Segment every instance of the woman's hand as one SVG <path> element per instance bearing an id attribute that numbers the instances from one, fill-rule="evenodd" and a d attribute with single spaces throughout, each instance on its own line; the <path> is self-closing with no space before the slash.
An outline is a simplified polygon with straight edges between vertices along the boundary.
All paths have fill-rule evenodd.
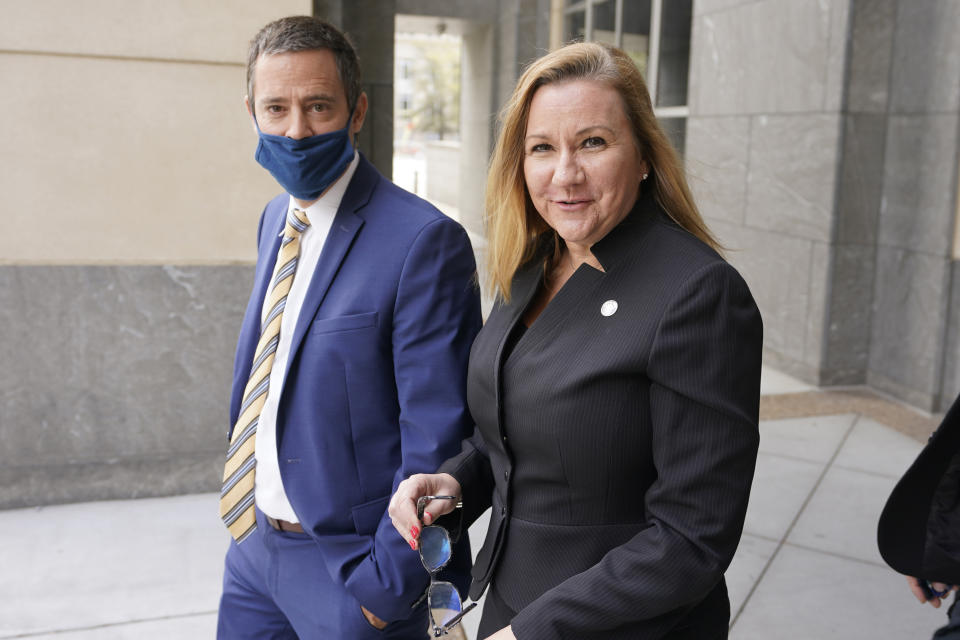
<path id="1" fill-rule="evenodd" d="M 508 626 L 487 637 L 487 640 L 516 640 L 516 638 L 512 632 L 512 626 Z"/>
<path id="2" fill-rule="evenodd" d="M 410 545 L 412 549 L 416 549 L 421 526 L 429 525 L 439 517 L 453 510 L 457 502 L 450 500 L 433 500 L 426 505 L 422 524 L 418 518 L 416 502 L 419 497 L 427 495 L 445 495 L 460 498 L 462 494 L 459 482 L 447 473 L 441 474 L 416 474 L 401 482 L 390 501 L 388 512 L 394 526 L 400 534 Z"/>

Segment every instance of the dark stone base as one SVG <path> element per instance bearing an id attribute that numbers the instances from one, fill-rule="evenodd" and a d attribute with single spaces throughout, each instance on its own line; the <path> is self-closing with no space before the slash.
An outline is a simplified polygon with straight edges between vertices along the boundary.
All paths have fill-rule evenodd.
<path id="1" fill-rule="evenodd" d="M 228 427 L 228 399 L 236 339 L 252 283 L 253 266 L 0 266 L 0 407 L 0 508 L 108 498 L 123 498 L 214 490 L 218 486 Z"/>
<path id="2" fill-rule="evenodd" d="M 171 457 L 151 459 L 113 459 L 94 462 L 62 465 L 6 466 L 0 471 L 0 509 L 6 509 L 65 503 L 115 499 L 143 498 L 219 491 L 225 452 L 219 451 L 208 453 L 184 453 Z"/>

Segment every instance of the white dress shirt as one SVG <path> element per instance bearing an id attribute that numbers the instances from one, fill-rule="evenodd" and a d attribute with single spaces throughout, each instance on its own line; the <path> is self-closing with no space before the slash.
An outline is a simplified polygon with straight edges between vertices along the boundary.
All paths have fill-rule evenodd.
<path id="1" fill-rule="evenodd" d="M 304 210 L 311 224 L 301 235 L 297 267 L 282 317 L 278 344 L 270 375 L 270 384 L 257 428 L 256 443 L 255 503 L 262 512 L 271 517 L 291 522 L 300 522 L 284 491 L 278 463 L 276 417 L 293 335 L 305 296 L 339 205 L 358 164 L 357 153 L 344 173 L 317 202 Z M 300 208 L 291 195 L 287 209 Z M 263 307 L 261 319 L 264 319 L 268 310 Z M 265 297 L 269 297 L 269 289 Z"/>

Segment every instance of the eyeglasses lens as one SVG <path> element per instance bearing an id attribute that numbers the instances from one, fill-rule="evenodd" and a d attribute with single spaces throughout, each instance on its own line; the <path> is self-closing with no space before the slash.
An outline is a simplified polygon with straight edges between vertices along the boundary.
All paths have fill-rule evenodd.
<path id="1" fill-rule="evenodd" d="M 432 573 L 437 571 L 448 563 L 452 554 L 451 542 L 447 533 L 442 527 L 430 526 L 423 529 L 420 536 L 419 545 L 421 558 L 426 569 Z"/>
<path id="2" fill-rule="evenodd" d="M 431 585 L 428 595 L 428 601 L 433 620 L 438 626 L 445 627 L 455 617 L 461 612 L 462 604 L 459 594 L 452 584 L 448 582 L 436 582 Z"/>

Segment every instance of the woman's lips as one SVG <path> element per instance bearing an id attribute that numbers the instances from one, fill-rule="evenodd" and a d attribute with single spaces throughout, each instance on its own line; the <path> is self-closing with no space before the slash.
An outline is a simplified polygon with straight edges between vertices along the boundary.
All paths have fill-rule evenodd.
<path id="1" fill-rule="evenodd" d="M 584 208 L 592 202 L 590 199 L 564 199 L 562 200 L 553 200 L 554 205 L 565 211 L 576 211 Z"/>

